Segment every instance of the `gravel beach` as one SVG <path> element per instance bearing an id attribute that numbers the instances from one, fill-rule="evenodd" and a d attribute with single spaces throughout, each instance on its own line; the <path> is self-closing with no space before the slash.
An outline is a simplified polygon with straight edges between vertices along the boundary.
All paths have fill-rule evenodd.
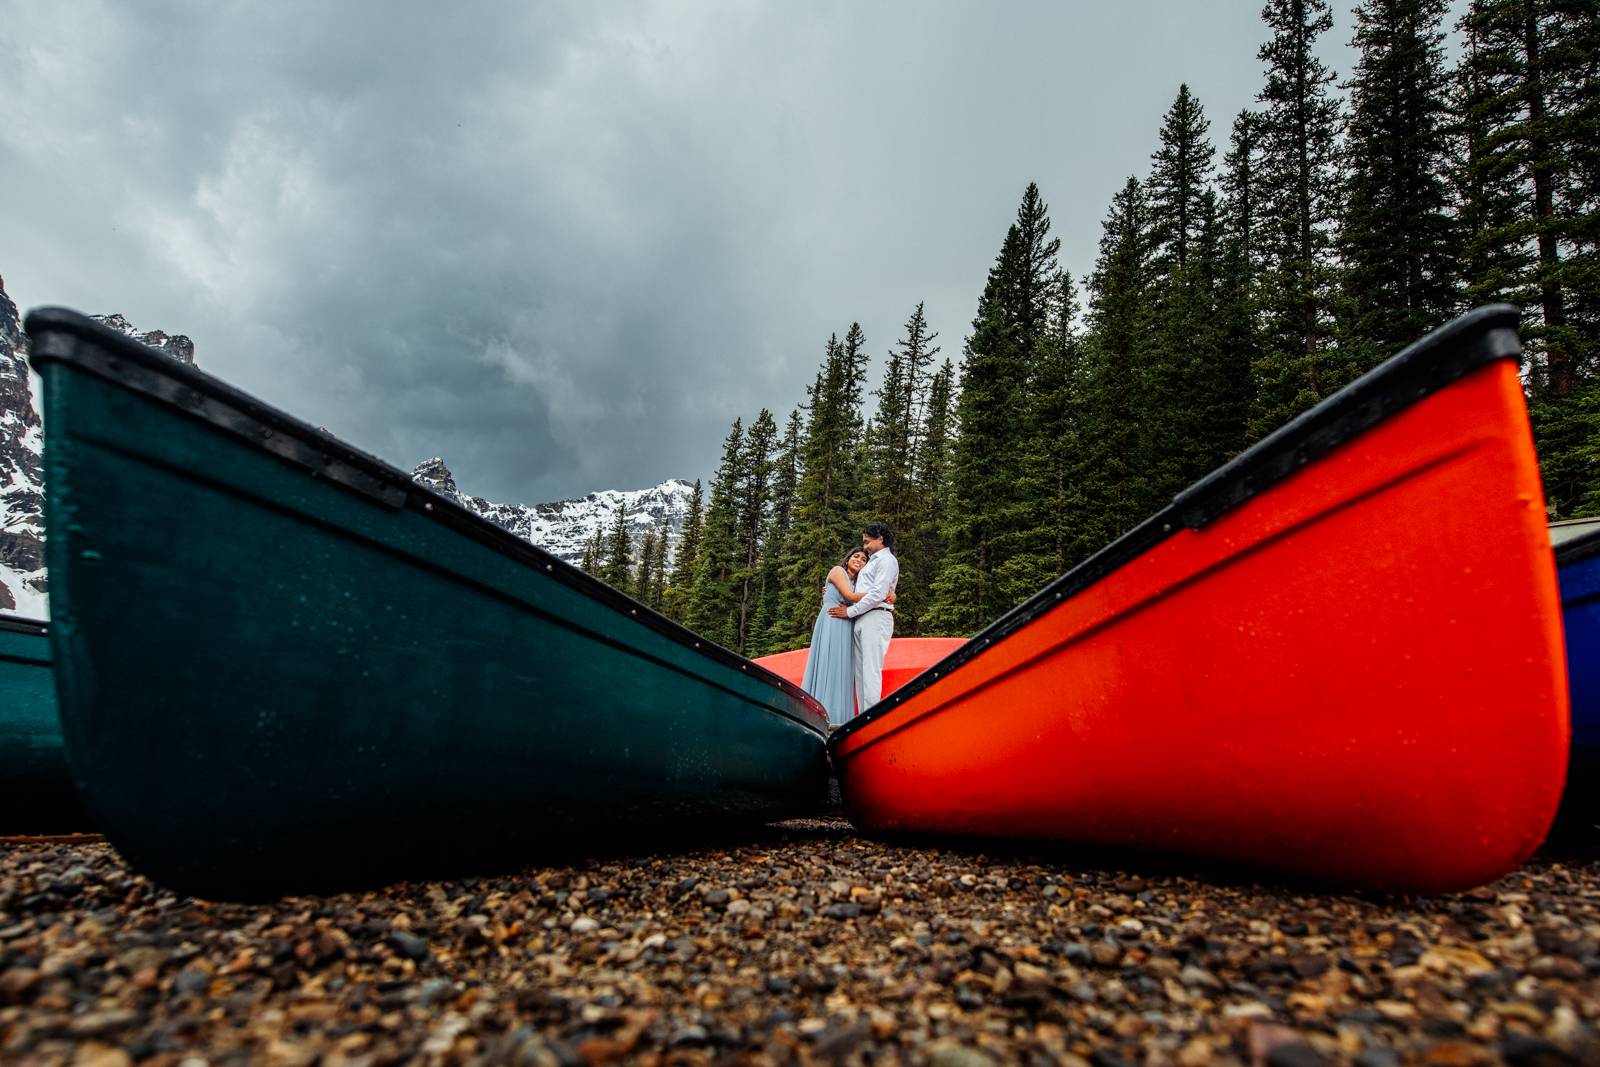
<path id="1" fill-rule="evenodd" d="M 0 845 L 0 1063 L 122 1065 L 597 1064 L 911 1063 L 958 1067 L 1005 1063 L 1112 1064 L 1600 1064 L 1600 846 L 1551 850 L 1490 887 L 1431 899 L 1331 893 L 1122 856 L 890 845 L 859 837 L 840 819 L 781 823 L 736 846 L 533 868 L 509 875 L 399 885 L 364 893 L 285 899 L 269 906 L 217 904 L 177 897 L 136 876 L 104 842 Z"/>

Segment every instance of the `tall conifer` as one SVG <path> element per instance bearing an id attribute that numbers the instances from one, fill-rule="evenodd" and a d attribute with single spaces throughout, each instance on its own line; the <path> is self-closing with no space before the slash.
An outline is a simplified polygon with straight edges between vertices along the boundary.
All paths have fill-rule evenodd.
<path id="1" fill-rule="evenodd" d="M 1028 550 L 1010 559 L 1000 576 L 1010 600 L 1021 601 L 1067 569 L 1082 537 L 1083 502 L 1081 488 L 1083 389 L 1082 342 L 1076 324 L 1079 313 L 1077 289 L 1069 272 L 1058 273 L 1051 305 L 1050 329 L 1033 368 L 1026 415 L 1031 430 L 1023 465 L 1021 489 L 1028 508 L 1028 524 L 1031 534 Z"/>
<path id="2" fill-rule="evenodd" d="M 668 616 L 678 622 L 686 622 L 698 560 L 699 550 L 703 535 L 704 518 L 703 511 L 703 492 L 701 480 L 695 479 L 682 533 L 674 557 L 671 577 L 667 581 L 663 596 L 663 609 Z"/>
<path id="3" fill-rule="evenodd" d="M 1262 14 L 1273 35 L 1258 53 L 1268 66 L 1265 86 L 1259 98 L 1265 106 L 1260 125 L 1260 179 L 1262 234 L 1267 263 L 1260 296 L 1264 316 L 1264 350 L 1255 367 L 1258 383 L 1251 430 L 1258 437 L 1335 390 L 1351 375 L 1350 369 L 1335 365 L 1330 352 L 1336 291 L 1333 256 L 1338 205 L 1337 134 L 1340 104 L 1330 91 L 1335 77 L 1314 53 L 1316 39 L 1333 25 L 1326 0 L 1268 0 Z"/>
<path id="4" fill-rule="evenodd" d="M 773 470 L 773 453 L 777 443 L 776 423 L 770 411 L 764 408 L 752 424 L 740 457 L 735 491 L 736 519 L 734 533 L 736 556 L 732 575 L 736 598 L 733 648 L 743 655 L 749 650 L 754 633 L 754 624 L 760 610 L 762 562 L 760 553 L 768 518 Z"/>
<path id="5" fill-rule="evenodd" d="M 866 366 L 865 339 L 858 324 L 852 324 L 844 343 L 832 336 L 826 347 L 822 368 L 808 394 L 806 431 L 801 451 L 801 470 L 789 532 L 784 545 L 780 567 L 781 590 L 768 645 L 787 649 L 803 645 L 809 636 L 820 599 L 821 582 L 832 563 L 856 534 L 857 512 L 863 499 L 857 467 L 864 428 L 860 405 L 864 394 Z"/>
<path id="6" fill-rule="evenodd" d="M 895 551 L 901 566 L 900 592 L 896 603 L 897 634 L 916 635 L 933 579 L 928 559 L 929 506 L 915 483 L 915 461 L 927 401 L 928 367 L 940 349 L 926 320 L 923 303 L 919 303 L 905 323 L 903 335 L 890 350 L 883 385 L 876 393 L 879 400 L 865 473 L 871 489 L 868 519 L 884 520 L 895 533 Z"/>
<path id="7" fill-rule="evenodd" d="M 690 594 L 686 621 L 690 628 L 727 647 L 732 647 L 737 639 L 735 569 L 740 563 L 737 547 L 738 497 L 744 448 L 743 420 L 736 417 L 725 440 L 722 457 L 714 477 L 705 516 L 703 533 Z"/>
<path id="8" fill-rule="evenodd" d="M 1086 403 L 1083 488 L 1086 516 L 1085 534 L 1091 544 L 1102 545 L 1124 532 L 1149 511 L 1144 469 L 1147 463 L 1141 449 L 1141 417 L 1145 404 L 1142 388 L 1146 376 L 1142 358 L 1152 348 L 1151 241 L 1144 189 L 1132 176 L 1116 195 L 1103 225 L 1099 257 L 1089 281 L 1089 333 L 1086 355 Z"/>
<path id="9" fill-rule="evenodd" d="M 1143 486 L 1141 510 L 1152 510 L 1215 463 L 1212 419 L 1227 401 L 1215 392 L 1224 385 L 1217 372 L 1222 358 L 1218 328 L 1218 208 L 1210 185 L 1215 150 L 1208 137 L 1209 125 L 1199 101 L 1183 86 L 1164 120 L 1146 189 L 1150 235 L 1152 320 L 1147 350 L 1139 360 L 1140 480 Z"/>
<path id="10" fill-rule="evenodd" d="M 943 568 L 946 515 L 953 436 L 952 386 L 956 371 L 948 357 L 931 377 L 920 439 L 917 445 L 914 478 L 917 495 L 926 510 L 923 530 L 924 580 L 922 589 L 908 584 L 898 601 L 908 601 L 920 634 L 941 633 L 927 613 L 933 594 L 933 581 Z"/>
<path id="11" fill-rule="evenodd" d="M 610 532 L 606 542 L 606 554 L 600 568 L 600 578 L 614 588 L 626 592 L 630 587 L 631 544 L 627 526 L 625 502 L 619 501 L 614 511 Z"/>
<path id="12" fill-rule="evenodd" d="M 630 590 L 631 595 L 640 602 L 649 605 L 654 579 L 653 567 L 657 541 L 657 535 L 655 529 L 649 529 L 641 540 Z"/>
<path id="13" fill-rule="evenodd" d="M 1523 333 L 1528 344 L 1531 408 L 1547 499 L 1555 516 L 1600 510 L 1600 468 L 1594 443 L 1600 432 L 1600 237 L 1600 163 L 1600 93 L 1595 89 L 1600 48 L 1600 20 L 1592 6 L 1553 0 L 1474 0 L 1462 25 L 1469 38 L 1464 79 L 1472 91 L 1465 125 L 1474 133 L 1467 184 L 1492 198 L 1480 203 L 1482 225 L 1471 244 L 1470 259 L 1493 273 L 1473 279 L 1473 296 L 1509 299 L 1527 309 Z"/>
<path id="14" fill-rule="evenodd" d="M 584 572 L 596 577 L 600 576 L 601 564 L 605 556 L 605 540 L 603 528 L 597 526 L 592 537 L 587 542 L 580 566 Z"/>
<path id="15" fill-rule="evenodd" d="M 668 538 L 664 529 L 655 539 L 649 557 L 649 580 L 645 597 L 641 597 L 653 610 L 665 612 L 665 593 L 667 578 L 667 560 Z"/>
<path id="16" fill-rule="evenodd" d="M 768 518 L 762 537 L 759 589 L 759 608 L 753 629 L 754 637 L 752 645 L 756 655 L 787 651 L 788 647 L 777 644 L 774 629 L 783 595 L 782 578 L 782 557 L 792 524 L 800 471 L 800 455 L 803 438 L 803 420 L 799 409 L 791 410 L 773 465 Z"/>
<path id="17" fill-rule="evenodd" d="M 1198 100 L 1184 83 L 1164 118 L 1150 176 L 1146 185 L 1153 264 L 1157 276 L 1173 276 L 1187 266 L 1190 249 L 1198 238 L 1202 224 L 1201 199 L 1211 180 L 1215 150 L 1208 133 L 1210 125 Z"/>
<path id="18" fill-rule="evenodd" d="M 1461 304 L 1457 275 L 1461 248 L 1446 171 L 1450 152 L 1449 75 L 1444 61 L 1441 25 L 1447 0 L 1364 0 L 1355 8 L 1357 63 L 1352 82 L 1346 153 L 1347 179 L 1340 239 L 1343 256 L 1340 350 L 1354 372 L 1361 373 L 1445 321 Z"/>
<path id="19" fill-rule="evenodd" d="M 973 632 L 1014 605 L 1018 583 L 998 578 L 1010 559 L 1028 552 L 1032 536 L 1020 480 L 1032 430 L 1022 403 L 1039 353 L 1048 340 L 1051 301 L 1056 282 L 1059 241 L 1051 237 L 1048 210 L 1035 184 L 1030 183 L 990 273 L 965 347 L 944 534 L 944 555 L 936 581 L 928 625 L 944 632 Z"/>

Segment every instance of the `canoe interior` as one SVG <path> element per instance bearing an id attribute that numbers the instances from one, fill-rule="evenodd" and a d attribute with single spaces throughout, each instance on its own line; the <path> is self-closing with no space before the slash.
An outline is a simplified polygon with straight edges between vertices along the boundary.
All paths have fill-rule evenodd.
<path id="1" fill-rule="evenodd" d="M 1550 539 L 1557 556 L 1558 565 L 1576 561 L 1600 554 L 1600 516 L 1557 521 L 1549 525 Z"/>
<path id="2" fill-rule="evenodd" d="M 1568 742 L 1566 687 L 1554 569 L 1533 448 L 1516 367 L 1515 310 L 1477 312 L 1432 335 L 1185 492 L 1167 509 L 978 635 L 966 647 L 836 734 L 830 744 L 851 819 L 872 831 L 970 834 L 1183 852 L 1344 885 L 1430 891 L 1475 885 L 1517 865 L 1543 840 L 1562 788 Z"/>
<path id="3" fill-rule="evenodd" d="M 904 686 L 934 663 L 951 654 L 965 643 L 966 638 L 936 637 L 896 637 L 891 639 L 884 663 L 882 692 L 885 696 Z M 753 661 L 798 686 L 803 680 L 809 654 L 809 647 L 757 658 Z"/>
<path id="4" fill-rule="evenodd" d="M 46 623 L 41 621 L 0 614 L 0 834 L 50 833 L 91 829 L 88 816 L 71 781 L 57 712 Z"/>
<path id="5" fill-rule="evenodd" d="M 1570 692 L 1572 733 L 1571 769 L 1561 815 L 1564 830 L 1580 830 L 1591 834 L 1600 828 L 1600 520 L 1587 520 L 1589 536 L 1586 542 L 1569 541 L 1566 546 L 1558 545 L 1558 570 Z M 1561 547 L 1588 551 L 1570 551 L 1564 563 Z"/>
<path id="6" fill-rule="evenodd" d="M 573 848 L 737 826 L 814 810 L 826 785 L 825 715 L 795 687 L 682 629 L 361 454 L 205 376 L 64 312 L 34 313 L 28 325 L 46 396 L 47 517 L 54 620 L 52 635 L 66 741 L 89 805 L 105 835 L 141 870 L 167 885 L 204 896 L 243 898 L 506 865 Z"/>

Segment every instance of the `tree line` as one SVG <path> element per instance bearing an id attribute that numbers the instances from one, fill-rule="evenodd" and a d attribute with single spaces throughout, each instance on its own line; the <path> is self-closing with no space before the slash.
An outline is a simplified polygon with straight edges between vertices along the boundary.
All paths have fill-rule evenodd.
<path id="1" fill-rule="evenodd" d="M 1163 506 L 1183 487 L 1462 310 L 1499 300 L 1524 308 L 1525 381 L 1552 519 L 1600 512 L 1600 9 L 1592 0 L 1475 0 L 1457 27 L 1460 60 L 1446 61 L 1446 0 L 1364 0 L 1354 8 L 1356 67 L 1342 86 L 1314 52 L 1333 20 L 1325 0 L 1267 0 L 1264 83 L 1254 106 L 1234 117 L 1220 159 L 1202 103 L 1183 84 L 1161 122 L 1147 173 L 1130 176 L 1108 204 L 1093 272 L 1078 280 L 1062 267 L 1045 199 L 1030 182 L 990 270 L 956 367 L 918 304 L 889 348 L 868 415 L 868 344 L 858 322 L 828 339 L 815 379 L 781 428 L 770 410 L 732 424 L 707 498 L 696 483 L 692 512 L 669 569 L 663 540 L 631 546 L 620 514 L 607 541 L 598 533 L 584 567 L 710 638 L 750 656 L 806 645 L 825 573 L 873 517 L 894 528 L 902 569 L 897 634 L 971 634 Z"/>

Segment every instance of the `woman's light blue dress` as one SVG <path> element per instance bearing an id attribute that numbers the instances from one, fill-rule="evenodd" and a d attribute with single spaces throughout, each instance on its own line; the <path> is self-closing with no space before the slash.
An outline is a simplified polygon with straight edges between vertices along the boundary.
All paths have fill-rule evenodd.
<path id="1" fill-rule="evenodd" d="M 850 720 L 855 714 L 853 621 L 829 616 L 827 608 L 837 605 L 843 606 L 847 603 L 834 585 L 829 581 L 825 589 L 823 606 L 814 625 L 802 688 L 818 700 L 826 710 L 830 724 L 841 724 Z"/>

